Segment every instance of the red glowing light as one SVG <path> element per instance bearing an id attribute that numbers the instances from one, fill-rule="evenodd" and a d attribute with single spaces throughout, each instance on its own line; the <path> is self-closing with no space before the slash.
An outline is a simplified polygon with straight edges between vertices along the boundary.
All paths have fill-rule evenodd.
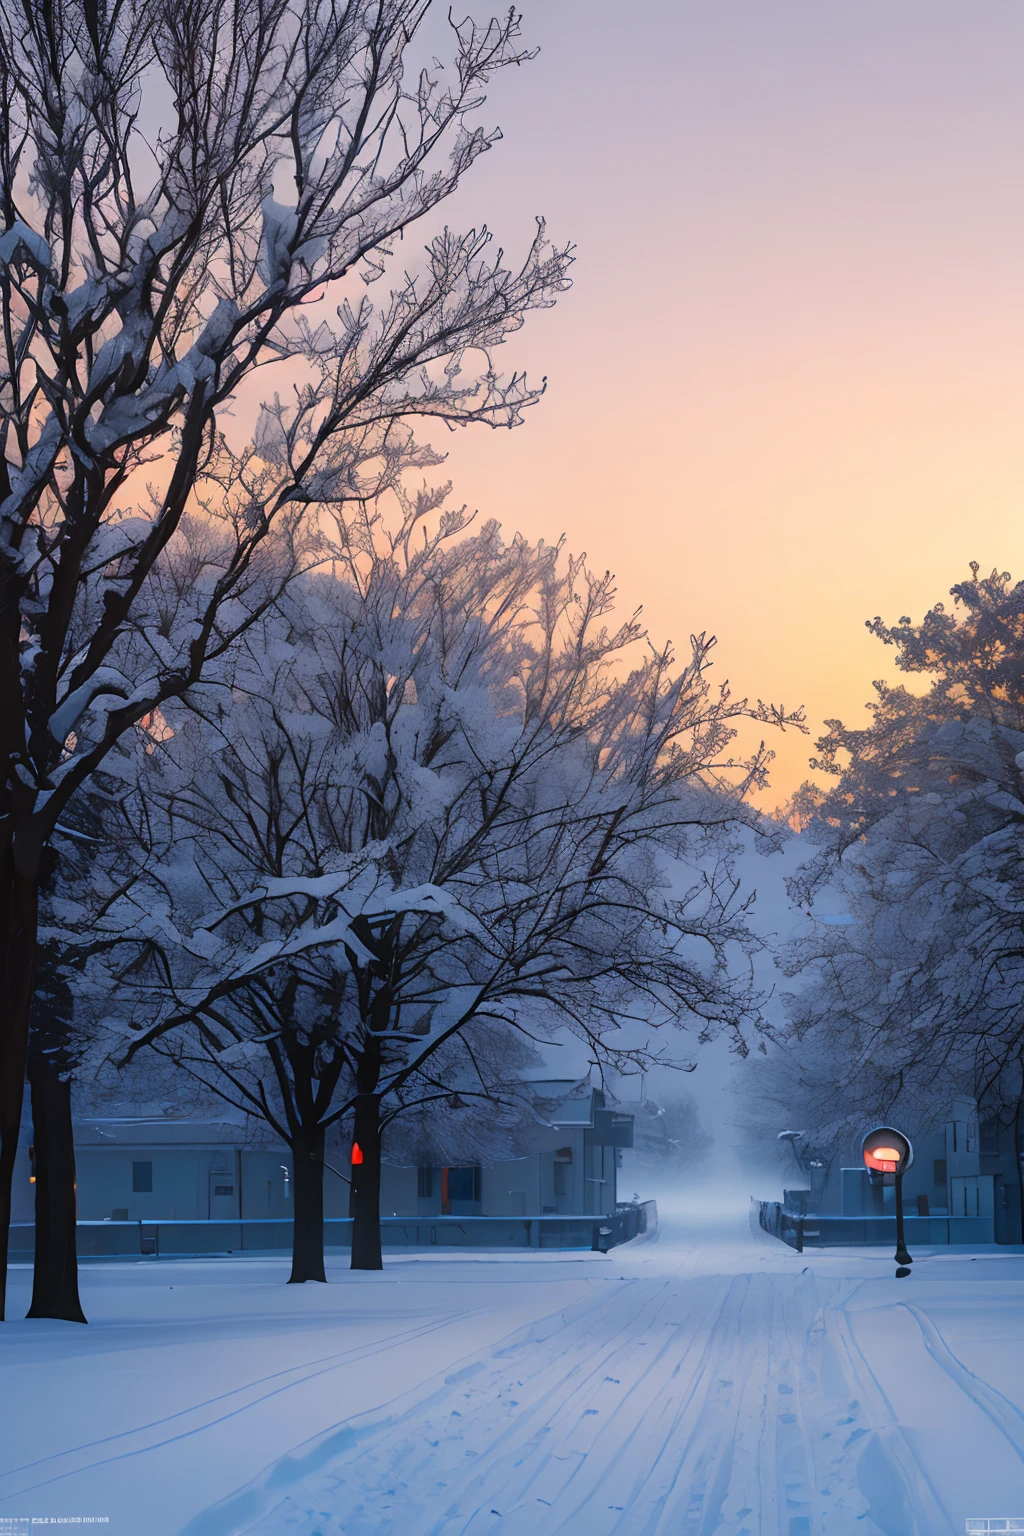
<path id="1" fill-rule="evenodd" d="M 363 1164 L 364 1160 L 364 1155 L 358 1143 L 354 1143 L 352 1147 L 351 1156 L 351 1164 L 354 1166 Z"/>

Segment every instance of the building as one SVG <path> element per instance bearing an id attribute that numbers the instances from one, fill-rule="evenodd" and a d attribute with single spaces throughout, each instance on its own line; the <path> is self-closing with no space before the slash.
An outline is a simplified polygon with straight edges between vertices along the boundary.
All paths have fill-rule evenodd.
<path id="1" fill-rule="evenodd" d="M 145 1116 L 81 1116 L 75 1124 L 78 1212 L 80 1223 L 286 1222 L 291 1213 L 292 1157 L 286 1145 L 249 1145 L 243 1119 L 192 1119 L 158 1114 Z M 384 1218 L 557 1217 L 593 1218 L 614 1215 L 618 1201 L 617 1176 L 621 1149 L 632 1146 L 633 1116 L 607 1107 L 602 1091 L 566 1081 L 547 1080 L 530 1085 L 549 1112 L 527 1131 L 531 1149 L 525 1156 L 488 1165 L 460 1167 L 386 1165 L 382 1168 L 381 1211 Z M 343 1220 L 349 1216 L 348 1167 L 328 1151 L 324 1190 L 326 1219 Z M 14 1222 L 33 1222 L 31 1132 L 26 1124 L 15 1177 Z"/>
<path id="2" fill-rule="evenodd" d="M 1013 1125 L 1005 1127 L 979 1113 L 974 1099 L 956 1100 L 949 1121 L 933 1132 L 913 1137 L 914 1162 L 903 1178 L 903 1197 L 908 1244 L 1022 1243 L 1021 1171 Z M 873 1244 L 888 1240 L 890 1224 L 895 1231 L 895 1183 L 871 1183 L 864 1165 L 838 1166 L 834 1159 L 823 1180 L 812 1182 L 811 1188 L 787 1190 L 778 1212 L 778 1223 L 800 1218 L 802 1242 L 824 1244 Z"/>

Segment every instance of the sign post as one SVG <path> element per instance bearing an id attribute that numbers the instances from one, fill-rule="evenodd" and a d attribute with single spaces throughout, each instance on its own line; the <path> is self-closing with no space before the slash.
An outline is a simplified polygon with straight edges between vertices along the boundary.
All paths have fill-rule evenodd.
<path id="1" fill-rule="evenodd" d="M 862 1144 L 862 1157 L 872 1183 L 892 1181 L 895 1187 L 896 1236 L 897 1240 L 895 1259 L 897 1266 L 896 1278 L 906 1278 L 911 1272 L 909 1267 L 913 1261 L 906 1248 L 903 1210 L 902 1187 L 903 1175 L 913 1162 L 913 1149 L 908 1137 L 891 1127 L 883 1126 L 873 1130 L 864 1137 Z"/>

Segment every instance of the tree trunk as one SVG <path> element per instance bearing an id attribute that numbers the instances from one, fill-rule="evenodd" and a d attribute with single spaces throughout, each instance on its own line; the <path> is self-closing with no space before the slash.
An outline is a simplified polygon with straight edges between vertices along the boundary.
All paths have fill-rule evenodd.
<path id="1" fill-rule="evenodd" d="M 1018 1202 L 1020 1226 L 1018 1241 L 1024 1243 L 1024 1167 L 1022 1167 L 1022 1153 L 1024 1149 L 1022 1145 L 1022 1110 L 1024 1110 L 1024 1101 L 1019 1097 L 1016 1105 L 1014 1119 L 1014 1144 L 1018 1192 Z"/>
<path id="2" fill-rule="evenodd" d="M 38 922 L 38 881 L 17 873 L 12 845 L 8 842 L 0 866 L 0 1005 L 3 1011 L 0 1015 L 0 1320 L 4 1319 L 13 1180 L 22 1116 Z"/>
<path id="3" fill-rule="evenodd" d="M 52 1318 L 85 1323 L 78 1290 L 76 1234 L 76 1188 L 70 1081 L 62 1080 L 58 1067 L 41 1049 L 30 1054 L 29 1069 L 35 1150 L 35 1257 L 32 1299 L 28 1318 Z"/>
<path id="4" fill-rule="evenodd" d="M 380 1216 L 381 1140 L 379 1095 L 365 1092 L 356 1098 L 353 1136 L 362 1156 L 362 1161 L 353 1163 L 350 1207 L 353 1218 L 351 1260 L 351 1269 L 378 1270 L 383 1268 L 381 1247 Z"/>
<path id="5" fill-rule="evenodd" d="M 292 1268 L 289 1283 L 302 1283 L 308 1280 L 326 1282 L 324 1263 L 324 1155 L 325 1133 L 322 1124 L 309 1129 L 302 1127 L 292 1141 L 294 1173 L 293 1247 Z"/>

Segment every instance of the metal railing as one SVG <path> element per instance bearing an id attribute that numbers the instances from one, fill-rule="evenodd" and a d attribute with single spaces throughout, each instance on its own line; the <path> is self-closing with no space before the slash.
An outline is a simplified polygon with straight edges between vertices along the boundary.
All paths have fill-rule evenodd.
<path id="1" fill-rule="evenodd" d="M 801 1253 L 805 1246 L 882 1246 L 894 1244 L 896 1236 L 895 1216 L 852 1216 L 804 1214 L 788 1210 L 780 1202 L 752 1200 L 751 1219 L 765 1232 Z M 994 1243 L 994 1221 L 988 1217 L 908 1216 L 904 1218 L 907 1244 L 927 1247 Z"/>
<path id="2" fill-rule="evenodd" d="M 656 1205 L 652 1202 L 618 1208 L 613 1215 L 552 1214 L 528 1217 L 448 1216 L 381 1218 L 382 1245 L 387 1248 L 472 1247 L 515 1249 L 551 1249 L 604 1251 L 657 1226 Z M 122 1220 L 78 1221 L 77 1248 L 80 1259 L 199 1257 L 204 1255 L 261 1254 L 291 1251 L 292 1218 L 245 1218 L 238 1220 Z M 17 1262 L 31 1261 L 34 1249 L 34 1223 L 11 1223 L 10 1260 Z M 352 1218 L 324 1218 L 325 1248 L 350 1249 Z"/>
<path id="3" fill-rule="evenodd" d="M 751 1219 L 753 1224 L 755 1220 L 760 1229 L 769 1235 L 782 1241 L 799 1252 L 803 1251 L 804 1234 L 803 1229 L 804 1217 L 789 1211 L 779 1202 L 751 1200 Z"/>

